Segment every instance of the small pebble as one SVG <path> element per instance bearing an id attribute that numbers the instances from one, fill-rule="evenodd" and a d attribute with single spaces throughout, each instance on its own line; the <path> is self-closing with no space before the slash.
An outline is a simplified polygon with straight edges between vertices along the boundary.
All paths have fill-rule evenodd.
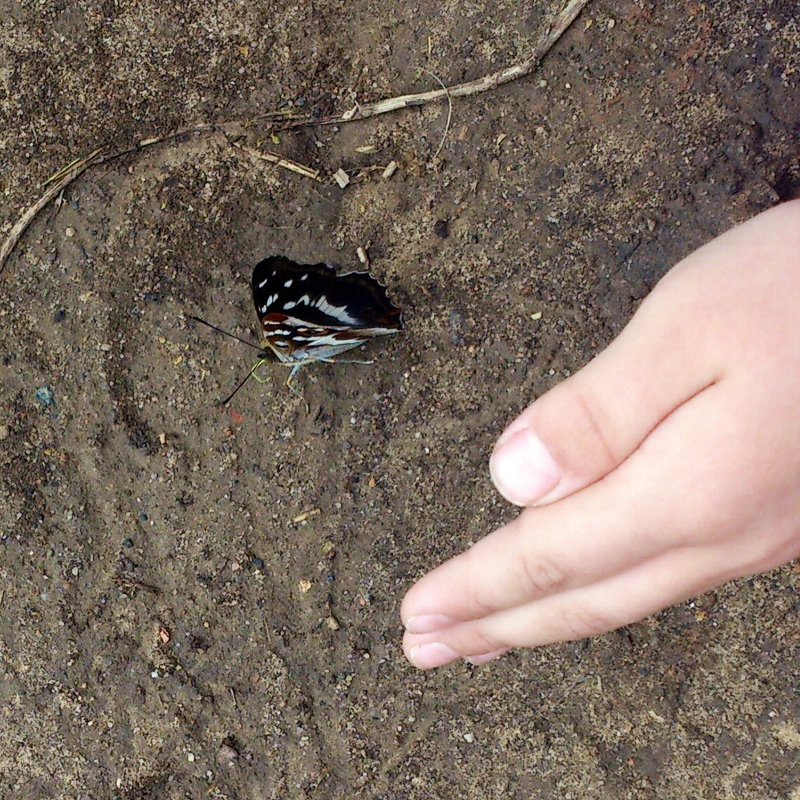
<path id="1" fill-rule="evenodd" d="M 67 227 L 65 230 L 65 237 L 70 238 L 74 237 L 75 233 L 76 233 L 75 229 L 71 227 Z"/>
<path id="2" fill-rule="evenodd" d="M 473 743 L 475 738 L 473 733 L 469 732 L 463 735 L 464 740 L 468 743 Z"/>
<path id="3" fill-rule="evenodd" d="M 260 558 L 254 556 L 251 560 L 251 565 L 255 570 L 263 571 L 265 566 L 265 562 Z"/>
<path id="4" fill-rule="evenodd" d="M 45 386 L 37 389 L 35 393 L 35 399 L 44 409 L 54 404 L 54 397 L 53 392 L 50 388 Z"/>
<path id="5" fill-rule="evenodd" d="M 123 540 L 123 547 L 130 549 L 134 546 L 134 542 L 133 542 L 132 538 L 129 537 Z"/>
<path id="6" fill-rule="evenodd" d="M 237 761 L 239 754 L 235 748 L 228 744 L 224 744 L 218 749 L 217 758 L 218 763 L 231 765 Z"/>
<path id="7" fill-rule="evenodd" d="M 393 176 L 396 171 L 398 167 L 397 161 L 392 160 L 385 168 L 382 173 L 382 179 L 389 179 Z"/>
<path id="8" fill-rule="evenodd" d="M 342 190 L 350 183 L 350 178 L 348 174 L 341 167 L 332 175 L 335 181 Z"/>
<path id="9" fill-rule="evenodd" d="M 449 237 L 449 222 L 446 220 L 438 220 L 434 225 L 434 233 L 440 238 L 445 239 Z"/>
<path id="10" fill-rule="evenodd" d="M 452 309 L 449 315 L 448 322 L 451 333 L 450 339 L 454 344 L 461 345 L 464 341 L 462 335 L 464 331 L 465 321 L 463 313 L 456 309 Z"/>
<path id="11" fill-rule="evenodd" d="M 338 631 L 341 626 L 337 619 L 331 614 L 326 621 L 327 626 L 333 631 Z"/>
<path id="12" fill-rule="evenodd" d="M 190 752 L 187 755 L 187 759 L 189 763 L 194 763 L 195 761 L 195 757 L 194 753 Z"/>
<path id="13" fill-rule="evenodd" d="M 8 426 L 4 425 L 0 425 L 0 442 L 8 438 L 10 434 Z"/>

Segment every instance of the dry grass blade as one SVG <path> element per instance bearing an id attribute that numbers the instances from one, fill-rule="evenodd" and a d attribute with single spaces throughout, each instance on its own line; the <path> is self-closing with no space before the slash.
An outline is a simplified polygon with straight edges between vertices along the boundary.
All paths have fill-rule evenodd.
<path id="1" fill-rule="evenodd" d="M 32 205 L 21 216 L 14 225 L 0 248 L 0 274 L 2 274 L 7 260 L 28 227 L 38 214 L 45 207 L 89 167 L 102 160 L 102 148 L 98 148 L 86 157 L 76 160 L 67 168 L 61 170 L 49 179 L 45 185 L 51 184 L 49 189 Z"/>
<path id="2" fill-rule="evenodd" d="M 156 144 L 163 142 L 169 139 L 187 135 L 194 133 L 210 132 L 218 129 L 221 126 L 214 123 L 205 123 L 169 132 L 169 133 L 140 140 L 134 147 L 116 153 L 111 157 L 115 157 Z"/>
<path id="3" fill-rule="evenodd" d="M 149 146 L 174 138 L 192 133 L 213 131 L 217 129 L 216 125 L 209 123 L 173 131 L 166 134 L 141 140 L 131 147 L 110 153 L 105 153 L 103 147 L 97 148 L 88 155 L 74 160 L 47 179 L 42 186 L 50 186 L 23 214 L 14 225 L 0 248 L 0 274 L 2 274 L 8 259 L 30 224 L 44 208 L 87 169 L 94 165 L 108 162 L 130 153 L 136 152 Z"/>
<path id="4" fill-rule="evenodd" d="M 304 522 L 309 518 L 317 515 L 321 513 L 321 509 L 317 508 L 313 508 L 298 515 L 292 518 L 292 523 L 297 524 Z"/>
<path id="5" fill-rule="evenodd" d="M 438 76 L 428 70 L 424 70 L 429 74 L 437 81 L 446 93 L 448 104 L 448 110 L 446 122 L 443 134 L 439 146 L 435 152 L 432 160 L 435 162 L 444 147 L 450 127 L 452 118 L 452 98 L 448 88 Z"/>
<path id="6" fill-rule="evenodd" d="M 269 162 L 285 169 L 312 179 L 317 181 L 321 180 L 320 175 L 320 171 L 291 160 L 269 151 L 263 152 L 235 142 L 230 142 L 233 146 L 247 153 L 257 159 Z"/>
<path id="7" fill-rule="evenodd" d="M 61 179 L 80 163 L 92 157 L 91 154 L 85 158 L 77 158 L 49 177 L 42 185 L 43 187 Z"/>

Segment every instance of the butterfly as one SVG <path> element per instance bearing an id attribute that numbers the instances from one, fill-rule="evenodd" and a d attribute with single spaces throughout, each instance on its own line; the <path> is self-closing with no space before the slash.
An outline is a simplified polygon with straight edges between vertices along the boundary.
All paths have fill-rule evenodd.
<path id="1" fill-rule="evenodd" d="M 256 372 L 264 362 L 278 362 L 291 367 L 287 386 L 303 366 L 316 362 L 335 363 L 341 354 L 358 347 L 374 338 L 403 331 L 401 310 L 388 298 L 385 287 L 367 272 L 337 273 L 334 267 L 325 263 L 309 265 L 297 263 L 283 256 L 271 256 L 259 262 L 254 268 L 251 283 L 252 294 L 264 341 L 259 360 L 250 372 L 223 403 L 227 403 L 251 376 L 263 382 Z M 254 347 L 254 345 L 197 317 L 191 318 Z"/>

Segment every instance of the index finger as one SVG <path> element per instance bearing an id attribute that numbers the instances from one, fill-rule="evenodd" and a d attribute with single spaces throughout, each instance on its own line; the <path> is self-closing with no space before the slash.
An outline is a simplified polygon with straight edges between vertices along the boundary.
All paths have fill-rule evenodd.
<path id="1" fill-rule="evenodd" d="M 609 578 L 669 550 L 698 534 L 696 506 L 709 483 L 703 473 L 720 468 L 703 464 L 703 453 L 715 452 L 714 440 L 726 431 L 700 430 L 696 409 L 721 402 L 726 390 L 717 383 L 674 412 L 638 451 L 607 476 L 575 494 L 549 505 L 527 508 L 517 518 L 425 576 L 409 590 L 401 606 L 401 617 L 408 633 L 427 633 L 455 623 L 477 619 L 560 592 L 572 590 Z M 681 468 L 686 462 L 694 465 L 694 471 Z M 692 435 L 676 435 L 689 429 Z"/>

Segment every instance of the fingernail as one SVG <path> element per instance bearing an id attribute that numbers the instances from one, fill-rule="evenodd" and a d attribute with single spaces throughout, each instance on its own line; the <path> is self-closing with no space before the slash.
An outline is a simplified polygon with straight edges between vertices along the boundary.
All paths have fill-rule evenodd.
<path id="1" fill-rule="evenodd" d="M 498 490 L 508 501 L 520 506 L 529 504 L 542 497 L 556 487 L 561 478 L 561 472 L 557 464 L 543 443 L 530 428 L 524 428 L 498 443 L 490 459 L 490 473 L 493 481 Z"/>
<path id="2" fill-rule="evenodd" d="M 412 634 L 420 634 L 431 633 L 449 626 L 453 624 L 454 620 L 446 615 L 436 614 L 430 614 L 426 615 L 419 615 L 410 617 L 406 622 L 404 627 L 406 631 Z"/>
<path id="3" fill-rule="evenodd" d="M 508 651 L 508 648 L 504 648 L 487 653 L 475 656 L 468 657 L 463 660 L 474 666 L 479 666 L 490 662 L 497 659 Z"/>
<path id="4" fill-rule="evenodd" d="M 507 441 L 518 432 L 527 428 L 527 423 L 523 420 L 518 418 L 508 426 L 495 443 L 495 450 Z"/>
<path id="5" fill-rule="evenodd" d="M 408 655 L 409 659 L 417 668 L 425 670 L 435 668 L 446 664 L 461 657 L 451 647 L 439 642 L 433 642 L 416 646 L 411 648 Z"/>

